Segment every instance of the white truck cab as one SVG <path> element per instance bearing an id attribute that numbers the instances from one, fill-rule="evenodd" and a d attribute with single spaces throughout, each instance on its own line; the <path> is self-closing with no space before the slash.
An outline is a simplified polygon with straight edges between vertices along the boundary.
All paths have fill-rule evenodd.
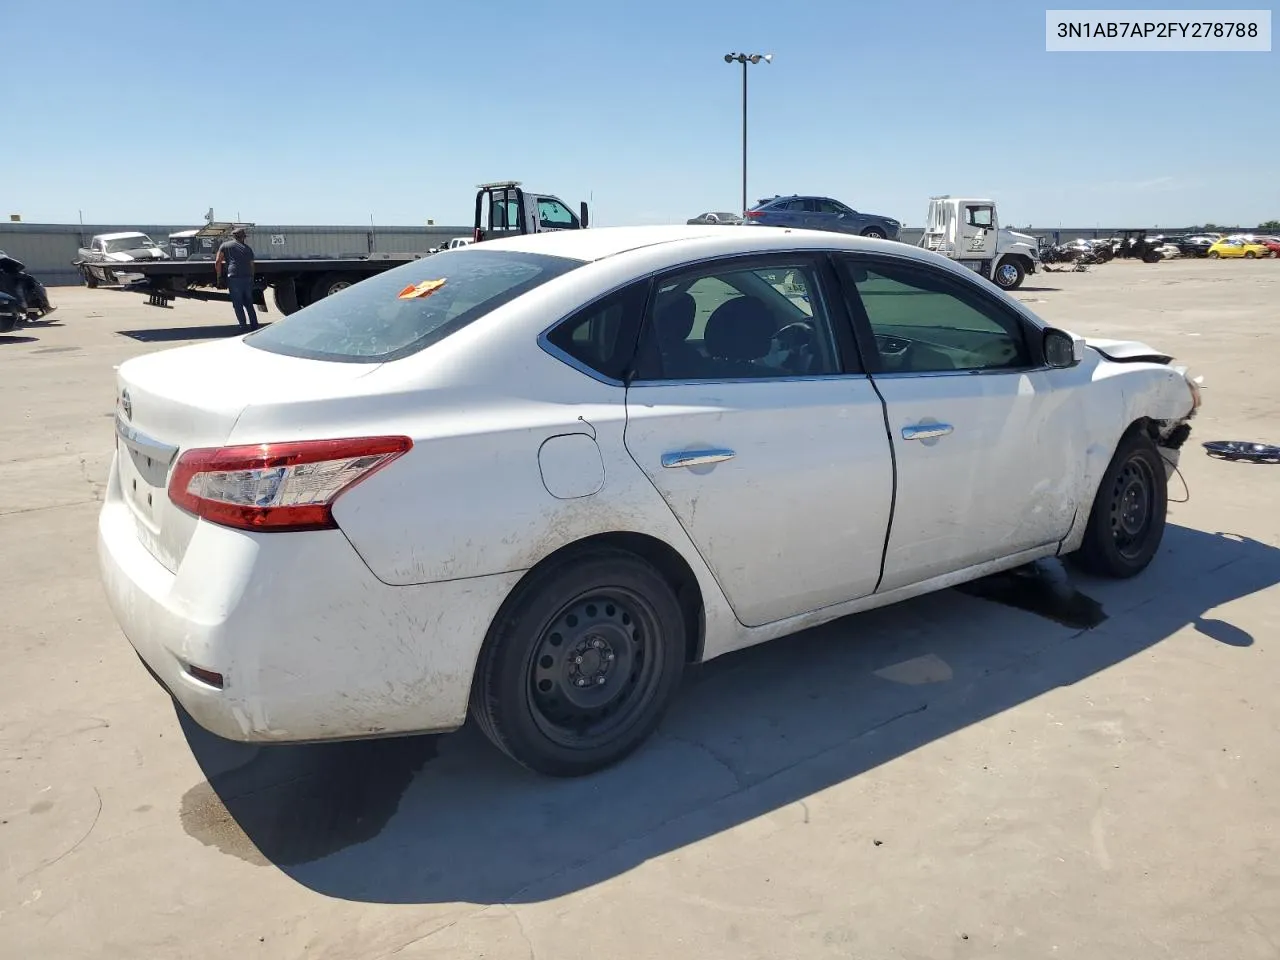
<path id="1" fill-rule="evenodd" d="M 473 238 L 474 242 L 506 236 L 586 228 L 589 224 L 587 203 L 581 203 L 577 215 L 558 197 L 550 195 L 540 195 L 525 191 L 517 180 L 480 184 L 477 189 Z"/>
<path id="2" fill-rule="evenodd" d="M 1038 245 L 1034 237 L 999 227 L 995 201 L 988 199 L 960 198 L 948 196 L 930 198 L 927 218 L 920 246 L 945 256 L 977 272 L 1004 290 L 1013 290 L 1021 286 L 1026 276 L 1035 272 L 1038 261 Z"/>

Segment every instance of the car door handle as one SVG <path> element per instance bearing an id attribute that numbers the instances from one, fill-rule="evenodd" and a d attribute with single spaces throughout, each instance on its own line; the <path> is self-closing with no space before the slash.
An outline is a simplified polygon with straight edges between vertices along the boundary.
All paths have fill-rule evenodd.
<path id="1" fill-rule="evenodd" d="M 712 449 L 692 450 L 667 453 L 662 455 L 661 461 L 664 468 L 683 468 L 715 464 L 733 459 L 736 453 L 730 449 Z"/>
<path id="2" fill-rule="evenodd" d="M 921 440 L 941 437 L 953 433 L 953 428 L 950 424 L 934 423 L 906 426 L 902 428 L 902 437 L 906 440 Z"/>

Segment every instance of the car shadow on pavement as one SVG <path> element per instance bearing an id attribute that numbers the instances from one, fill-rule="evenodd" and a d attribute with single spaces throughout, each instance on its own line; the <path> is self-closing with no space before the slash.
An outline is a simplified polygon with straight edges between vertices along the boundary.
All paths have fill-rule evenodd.
<path id="1" fill-rule="evenodd" d="M 236 324 L 227 325 L 157 328 L 117 331 L 118 334 L 144 343 L 174 342 L 222 338 L 241 335 L 250 332 Z M 270 323 L 261 323 L 259 329 L 267 327 Z"/>
<path id="2" fill-rule="evenodd" d="M 37 342 L 40 338 L 30 336 L 20 335 L 0 335 L 0 345 L 13 344 L 17 344 Z"/>
<path id="3" fill-rule="evenodd" d="M 471 725 L 452 735 L 324 745 L 255 747 L 218 740 L 179 713 L 189 742 L 206 778 L 183 798 L 180 818 L 189 835 L 247 861 L 273 865 L 316 892 L 348 900 L 389 903 L 542 901 L 593 885 L 681 847 L 793 805 L 801 817 L 805 798 L 1057 688 L 1071 685 L 1158 644 L 1189 624 L 1207 639 L 1247 650 L 1254 638 L 1211 611 L 1280 582 L 1280 549 L 1245 538 L 1170 526 L 1158 559 L 1142 576 L 1126 582 L 1102 581 L 1071 574 L 1071 583 L 1102 607 L 1088 630 L 1020 609 L 1002 590 L 950 591 L 851 617 L 710 662 L 691 671 L 670 713 L 651 742 L 617 767 L 580 780 L 550 780 L 525 771 L 493 749 Z M 868 810 L 868 829 L 893 829 L 893 810 Z"/>

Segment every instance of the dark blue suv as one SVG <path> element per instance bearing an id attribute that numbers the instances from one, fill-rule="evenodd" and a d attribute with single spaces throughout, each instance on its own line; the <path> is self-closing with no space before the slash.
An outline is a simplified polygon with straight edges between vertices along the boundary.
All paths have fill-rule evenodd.
<path id="1" fill-rule="evenodd" d="M 745 223 L 794 228 L 820 230 L 853 234 L 874 238 L 897 240 L 902 224 L 894 218 L 858 212 L 835 200 L 825 197 L 791 195 L 760 200 L 757 205 L 746 213 Z"/>

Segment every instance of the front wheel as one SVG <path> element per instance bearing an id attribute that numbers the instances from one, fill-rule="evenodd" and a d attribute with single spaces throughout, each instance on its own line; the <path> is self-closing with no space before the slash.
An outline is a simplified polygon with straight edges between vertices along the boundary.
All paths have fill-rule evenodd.
<path id="1" fill-rule="evenodd" d="M 477 665 L 470 710 L 489 739 L 512 758 L 537 772 L 555 776 L 581 776 L 615 763 L 633 751 L 651 734 L 677 689 L 684 667 L 685 623 L 673 588 L 653 566 L 633 554 L 611 548 L 580 553 L 535 573 L 517 588 L 494 622 Z"/>
<path id="2" fill-rule="evenodd" d="M 861 232 L 861 236 L 870 239 L 885 239 L 887 236 L 885 232 L 881 229 L 873 226 L 867 228 Z"/>
<path id="3" fill-rule="evenodd" d="M 993 277 L 996 284 L 1003 290 L 1014 290 L 1021 286 L 1025 278 L 1025 268 L 1015 259 L 1005 259 L 999 263 L 994 272 Z"/>
<path id="4" fill-rule="evenodd" d="M 1245 259 L 1256 259 L 1256 254 L 1252 251 L 1246 251 L 1244 255 Z"/>
<path id="5" fill-rule="evenodd" d="M 1208 259 L 1219 259 L 1220 255 L 1217 251 L 1209 251 L 1206 255 Z"/>
<path id="6" fill-rule="evenodd" d="M 85 286 L 89 289 L 94 289 L 98 287 L 99 283 L 98 279 L 93 275 L 91 271 L 87 270 L 84 273 Z"/>
<path id="7" fill-rule="evenodd" d="M 1072 557 L 1082 568 L 1097 575 L 1115 578 L 1131 578 L 1146 568 L 1157 551 L 1163 536 L 1167 512 L 1167 479 L 1163 460 L 1155 443 L 1143 432 L 1132 432 L 1122 439 L 1099 485 L 1081 546 Z"/>

